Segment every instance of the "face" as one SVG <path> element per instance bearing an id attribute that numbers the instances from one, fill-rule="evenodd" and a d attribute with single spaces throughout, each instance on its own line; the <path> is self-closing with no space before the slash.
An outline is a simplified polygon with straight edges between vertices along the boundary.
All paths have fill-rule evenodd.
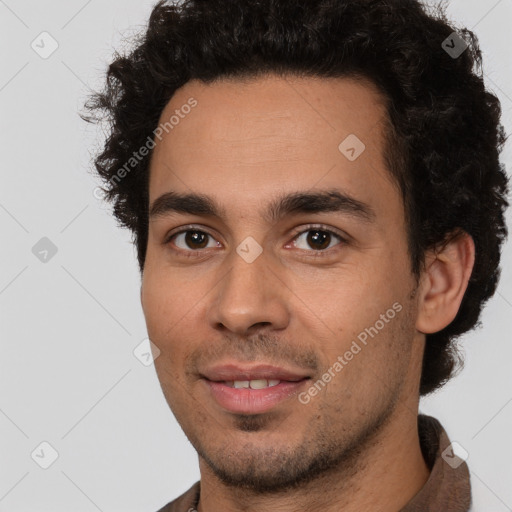
<path id="1" fill-rule="evenodd" d="M 413 405 L 417 398 L 423 347 L 414 326 L 418 307 L 414 298 L 415 281 L 410 270 L 403 207 L 398 189 L 384 165 L 383 124 L 386 112 L 378 92 L 368 83 L 347 79 L 287 79 L 270 76 L 246 82 L 226 80 L 207 85 L 193 80 L 177 91 L 161 115 L 161 124 L 178 115 L 155 146 L 150 167 L 150 225 L 141 296 L 150 339 L 161 350 L 155 364 L 165 398 L 200 457 L 200 465 L 225 483 L 263 491 L 282 489 L 348 463 L 390 423 L 407 413 L 417 417 Z"/>

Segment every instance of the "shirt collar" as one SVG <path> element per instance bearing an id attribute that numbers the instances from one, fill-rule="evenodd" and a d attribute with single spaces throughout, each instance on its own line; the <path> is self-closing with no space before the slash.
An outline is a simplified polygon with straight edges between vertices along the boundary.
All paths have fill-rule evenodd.
<path id="1" fill-rule="evenodd" d="M 438 420 L 433 417 L 420 414 L 418 418 L 418 430 L 423 456 L 431 472 L 429 478 L 423 487 L 400 512 L 437 512 L 441 510 L 445 512 L 467 512 L 471 504 L 471 489 L 469 471 L 466 462 L 454 454 L 453 447 L 444 429 Z"/>

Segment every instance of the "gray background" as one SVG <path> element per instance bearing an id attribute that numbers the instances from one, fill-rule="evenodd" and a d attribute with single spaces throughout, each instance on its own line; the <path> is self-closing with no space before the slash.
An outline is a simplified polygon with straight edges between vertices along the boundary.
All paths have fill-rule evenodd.
<path id="1" fill-rule="evenodd" d="M 106 206 L 93 195 L 97 184 L 89 172 L 91 153 L 102 140 L 102 134 L 80 120 L 77 113 L 90 89 L 101 87 L 103 72 L 114 48 L 123 48 L 125 39 L 143 28 L 154 2 L 146 0 L 51 0 L 0 0 L 0 141 L 0 222 L 1 236 L 0 295 L 0 511 L 153 511 L 188 488 L 199 476 L 196 453 L 186 439 L 165 402 L 153 366 L 144 366 L 132 352 L 147 336 L 139 299 L 139 275 L 129 233 L 118 229 Z M 500 512 L 512 509 L 512 443 L 512 385 L 510 376 L 512 312 L 511 243 L 503 251 L 503 272 L 499 290 L 484 311 L 482 328 L 464 337 L 465 370 L 439 393 L 421 402 L 421 411 L 438 417 L 450 436 L 468 451 L 476 510 Z M 507 133 L 512 133 L 512 65 L 509 52 L 511 47 L 512 0 L 488 1 L 453 0 L 447 9 L 455 21 L 477 31 L 483 51 L 487 86 L 501 99 Z M 31 46 L 32 42 L 47 52 L 53 42 L 41 32 L 47 31 L 60 46 L 45 60 Z M 37 465 L 50 461 L 51 451 L 42 442 L 47 441 L 58 453 L 58 459 L 46 470 Z M 58 248 L 43 261 L 44 236 Z M 501 158 L 511 172 L 511 146 L 510 142 Z"/>

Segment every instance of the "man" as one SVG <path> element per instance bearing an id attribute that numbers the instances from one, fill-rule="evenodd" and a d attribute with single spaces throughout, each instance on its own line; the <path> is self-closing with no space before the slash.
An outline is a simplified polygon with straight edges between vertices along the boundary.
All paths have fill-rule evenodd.
<path id="1" fill-rule="evenodd" d="M 497 289 L 500 247 L 506 235 L 503 213 L 506 207 L 507 178 L 498 158 L 504 139 L 498 99 L 487 92 L 476 68 L 480 58 L 477 41 L 469 30 L 458 35 L 441 12 L 429 15 L 416 0 L 390 2 L 382 0 L 300 2 L 296 0 L 187 1 L 178 6 L 161 2 L 153 10 L 146 34 L 134 51 L 110 64 L 106 89 L 87 105 L 97 118 L 104 112 L 112 131 L 95 163 L 118 220 L 133 231 L 142 275 L 141 300 L 150 339 L 160 352 L 154 363 L 165 398 L 199 456 L 201 480 L 161 511 L 178 511 L 468 511 L 471 500 L 468 464 L 456 458 L 447 435 L 438 420 L 418 413 L 419 398 L 444 385 L 455 369 L 454 338 L 476 325 L 483 304 Z"/>

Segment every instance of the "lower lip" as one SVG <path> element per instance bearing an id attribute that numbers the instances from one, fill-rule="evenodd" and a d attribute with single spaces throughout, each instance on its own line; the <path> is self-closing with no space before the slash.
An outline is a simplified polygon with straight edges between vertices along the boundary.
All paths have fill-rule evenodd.
<path id="1" fill-rule="evenodd" d="M 294 382 L 288 381 L 282 381 L 278 384 L 274 386 L 262 389 L 236 388 L 231 387 L 221 382 L 215 382 L 204 379 L 210 390 L 213 397 L 221 407 L 233 413 L 250 414 L 256 414 L 263 413 L 271 409 L 284 400 L 297 394 L 306 384 L 309 379 Z"/>

